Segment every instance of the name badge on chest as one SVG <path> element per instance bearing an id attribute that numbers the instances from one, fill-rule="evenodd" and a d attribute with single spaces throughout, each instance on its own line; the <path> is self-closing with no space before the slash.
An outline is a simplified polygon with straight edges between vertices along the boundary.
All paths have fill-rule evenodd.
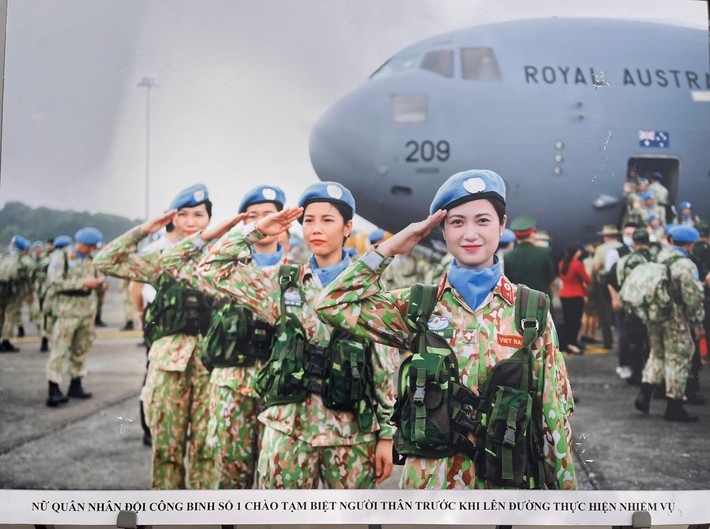
<path id="1" fill-rule="evenodd" d="M 283 294 L 284 296 L 284 302 L 286 306 L 293 307 L 302 307 L 304 303 L 299 293 L 296 289 L 292 289 L 287 291 Z"/>

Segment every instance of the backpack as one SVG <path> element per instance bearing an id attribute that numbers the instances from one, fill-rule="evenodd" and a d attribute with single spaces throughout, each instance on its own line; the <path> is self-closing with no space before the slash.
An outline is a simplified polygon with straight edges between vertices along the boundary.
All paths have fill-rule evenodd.
<path id="1" fill-rule="evenodd" d="M 8 253 L 6 254 L 0 254 L 0 305 L 5 305 L 12 298 L 18 295 L 20 291 L 20 255 L 16 254 Z"/>
<path id="2" fill-rule="evenodd" d="M 620 292 L 620 296 L 625 310 L 641 319 L 645 323 L 658 323 L 670 319 L 674 302 L 674 290 L 670 270 L 671 265 L 678 260 L 684 258 L 680 255 L 671 257 L 663 263 L 650 261 L 637 265 L 625 279 Z"/>
<path id="3" fill-rule="evenodd" d="M 276 322 L 269 360 L 258 376 L 256 386 L 257 392 L 264 400 L 265 407 L 301 401 L 311 392 L 320 394 L 324 404 L 329 409 L 355 412 L 361 429 L 370 430 L 372 423 L 374 397 L 372 358 L 372 345 L 366 341 L 339 330 L 334 331 L 327 346 L 323 347 L 308 343 L 304 330 L 297 316 L 287 311 L 287 305 L 296 306 L 305 303 L 305 296 L 299 282 L 301 267 L 297 265 L 281 265 L 279 269 L 280 315 Z M 296 294 L 289 290 L 296 288 Z"/>
<path id="4" fill-rule="evenodd" d="M 616 272 L 616 280 L 618 285 L 622 286 L 631 271 L 639 265 L 648 262 L 646 258 L 641 253 L 629 253 L 628 256 L 621 258 L 617 265 Z"/>
<path id="5" fill-rule="evenodd" d="M 145 311 L 144 338 L 149 348 L 157 340 L 163 337 L 176 334 L 183 334 L 194 336 L 206 333 L 209 328 L 213 299 L 202 292 L 182 285 L 165 273 L 159 277 L 156 289 L 157 293 L 154 299 L 147 307 Z"/>
<path id="6" fill-rule="evenodd" d="M 401 465 L 408 454 L 428 458 L 448 457 L 455 454 L 464 454 L 476 462 L 477 474 L 497 486 L 540 488 L 545 486 L 542 446 L 542 402 L 532 384 L 532 373 L 529 349 L 533 341 L 544 332 L 550 302 L 546 295 L 522 285 L 518 286 L 514 317 L 523 336 L 523 347 L 491 369 L 479 397 L 461 384 L 457 357 L 443 337 L 430 329 L 427 325 L 437 301 L 435 285 L 412 285 L 407 316 L 408 324 L 414 331 L 409 344 L 413 353 L 401 363 L 398 379 L 398 396 L 392 421 L 397 427 L 394 440 L 394 461 Z"/>

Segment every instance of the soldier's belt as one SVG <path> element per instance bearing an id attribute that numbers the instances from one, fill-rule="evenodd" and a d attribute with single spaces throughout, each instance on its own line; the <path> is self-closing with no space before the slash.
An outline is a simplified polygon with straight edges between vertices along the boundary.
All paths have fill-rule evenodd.
<path id="1" fill-rule="evenodd" d="M 66 296 L 73 297 L 87 297 L 91 294 L 91 290 L 76 289 L 75 290 L 71 290 L 61 291 L 56 294 Z"/>

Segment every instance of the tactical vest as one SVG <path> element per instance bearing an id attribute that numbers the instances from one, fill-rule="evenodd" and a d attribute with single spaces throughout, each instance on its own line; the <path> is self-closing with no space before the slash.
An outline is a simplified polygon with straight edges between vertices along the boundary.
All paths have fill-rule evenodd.
<path id="1" fill-rule="evenodd" d="M 227 300 L 222 303 L 219 309 L 213 312 L 209 328 L 206 335 L 202 358 L 202 362 L 209 371 L 217 367 L 237 367 L 252 366 L 258 361 L 264 361 L 269 358 L 271 345 L 274 333 L 273 327 L 255 318 L 253 312 L 246 307 Z"/>
<path id="2" fill-rule="evenodd" d="M 183 286 L 164 272 L 158 279 L 155 299 L 147 307 L 145 311 L 144 336 L 146 342 L 149 347 L 158 339 L 169 335 L 182 334 L 193 336 L 206 333 L 209 328 L 213 299 L 202 292 Z"/>
<path id="3" fill-rule="evenodd" d="M 300 282 L 300 266 L 281 265 L 279 269 L 280 301 L 280 315 L 277 321 L 269 360 L 258 376 L 256 387 L 266 407 L 283 404 L 303 401 L 310 392 L 320 394 L 326 407 L 335 410 L 350 411 L 355 414 L 362 430 L 371 429 L 374 406 L 374 392 L 372 358 L 374 352 L 370 343 L 340 330 L 334 331 L 326 348 L 308 343 L 304 330 L 297 316 L 288 311 L 288 306 L 300 306 L 306 301 Z M 293 288 L 298 295 L 289 297 L 286 293 Z"/>
<path id="4" fill-rule="evenodd" d="M 546 488 L 542 436 L 542 401 L 533 385 L 530 348 L 534 340 L 544 332 L 550 302 L 545 294 L 518 284 L 515 308 L 515 320 L 524 345 L 510 357 L 493 366 L 478 397 L 461 383 L 457 356 L 442 336 L 428 328 L 428 323 L 437 301 L 436 286 L 416 284 L 411 289 L 407 316 L 408 324 L 414 331 L 408 344 L 412 352 L 401 364 L 398 379 L 398 396 L 392 421 L 397 427 L 394 439 L 395 464 L 403 464 L 407 456 L 442 458 L 462 453 L 475 461 L 477 475 L 496 486 L 534 488 Z"/>

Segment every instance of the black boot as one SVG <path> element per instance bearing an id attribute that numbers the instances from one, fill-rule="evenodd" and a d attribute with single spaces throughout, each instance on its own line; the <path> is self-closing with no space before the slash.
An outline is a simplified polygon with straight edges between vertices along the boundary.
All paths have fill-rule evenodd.
<path id="1" fill-rule="evenodd" d="M 653 398 L 657 400 L 665 399 L 666 397 L 666 391 L 665 380 L 662 380 L 660 384 L 656 384 L 654 393 L 653 394 Z"/>
<path id="2" fill-rule="evenodd" d="M 40 352 L 47 352 L 49 351 L 48 342 L 48 338 L 46 337 L 42 337 L 41 343 Z"/>
<path id="3" fill-rule="evenodd" d="M 21 325 L 19 326 L 18 327 L 18 332 L 17 336 L 20 337 L 25 337 L 25 331 L 23 326 Z"/>
<path id="4" fill-rule="evenodd" d="M 20 352 L 20 349 L 16 347 L 8 340 L 3 340 L 0 344 L 0 353 Z"/>
<path id="5" fill-rule="evenodd" d="M 130 320 L 126 322 L 126 324 L 120 329 L 123 331 L 130 331 L 134 330 L 134 322 L 131 320 Z"/>
<path id="6" fill-rule="evenodd" d="M 635 408 L 645 414 L 647 414 L 649 411 L 651 399 L 653 394 L 655 385 L 648 383 L 642 383 L 639 394 L 635 401 Z"/>
<path id="7" fill-rule="evenodd" d="M 102 317 L 97 315 L 95 318 L 95 326 L 100 327 L 106 327 L 106 323 L 100 318 Z"/>
<path id="8" fill-rule="evenodd" d="M 68 399 L 61 391 L 57 383 L 49 381 L 49 388 L 48 397 L 46 401 L 46 405 L 50 407 L 57 407 L 58 405 L 66 403 Z"/>
<path id="9" fill-rule="evenodd" d="M 74 398 L 85 399 L 92 398 L 92 393 L 84 391 L 83 386 L 82 388 L 81 377 L 72 378 L 68 392 L 68 396 Z"/>
<path id="10" fill-rule="evenodd" d="M 690 415 L 684 408 L 682 399 L 677 399 L 667 398 L 667 406 L 664 417 L 665 420 L 675 422 L 697 422 L 699 417 Z"/>

